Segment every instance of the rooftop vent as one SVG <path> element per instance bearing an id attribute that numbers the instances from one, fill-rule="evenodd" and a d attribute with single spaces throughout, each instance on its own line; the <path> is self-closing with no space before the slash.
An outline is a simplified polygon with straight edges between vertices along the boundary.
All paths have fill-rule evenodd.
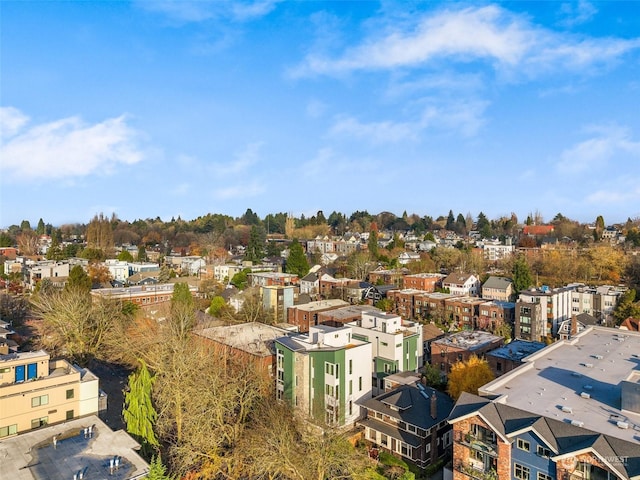
<path id="1" fill-rule="evenodd" d="M 572 407 L 568 406 L 562 406 L 561 409 L 563 412 L 568 413 L 573 413 L 572 411 Z"/>
<path id="2" fill-rule="evenodd" d="M 629 424 L 627 422 L 619 421 L 616 424 L 618 428 L 623 429 L 627 429 L 629 428 Z"/>
<path id="3" fill-rule="evenodd" d="M 575 420 L 570 421 L 571 425 L 579 427 L 583 427 L 584 423 L 583 421 Z"/>
<path id="4" fill-rule="evenodd" d="M 589 393 L 585 392 L 581 392 L 580 396 L 583 398 L 587 399 L 591 398 L 591 395 Z"/>
<path id="5" fill-rule="evenodd" d="M 603 355 L 597 354 L 596 355 L 592 355 L 593 358 L 598 359 L 599 359 L 599 360 L 604 358 Z"/>
<path id="6" fill-rule="evenodd" d="M 589 363 L 584 363 L 583 366 L 585 366 L 587 368 L 593 368 L 593 364 Z"/>

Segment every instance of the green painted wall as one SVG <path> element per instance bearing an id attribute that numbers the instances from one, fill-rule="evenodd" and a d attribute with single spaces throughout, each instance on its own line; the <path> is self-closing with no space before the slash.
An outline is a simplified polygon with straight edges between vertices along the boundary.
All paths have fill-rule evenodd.
<path id="1" fill-rule="evenodd" d="M 310 351 L 309 353 L 311 360 L 309 367 L 314 366 L 315 375 L 312 381 L 314 394 L 310 401 L 310 415 L 320 422 L 324 422 L 326 409 L 324 396 L 325 394 L 325 362 L 334 364 L 338 364 L 339 376 L 338 414 L 339 414 L 338 424 L 344 424 L 346 391 L 348 388 L 348 383 L 346 379 L 345 349 L 331 351 Z M 311 372 L 309 372 L 309 378 L 311 378 Z"/>
<path id="2" fill-rule="evenodd" d="M 405 337 L 403 341 L 403 371 L 415 371 L 418 367 L 418 359 L 416 356 L 416 352 L 418 352 L 418 343 L 419 335 L 418 334 L 407 337 Z M 408 358 L 407 357 L 407 353 L 409 353 Z"/>

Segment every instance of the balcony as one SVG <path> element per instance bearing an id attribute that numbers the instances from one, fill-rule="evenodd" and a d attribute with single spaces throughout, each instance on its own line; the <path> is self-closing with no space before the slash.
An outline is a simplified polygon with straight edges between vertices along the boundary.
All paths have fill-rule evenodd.
<path id="1" fill-rule="evenodd" d="M 485 469 L 480 465 L 476 463 L 468 461 L 465 462 L 461 461 L 455 461 L 453 465 L 453 469 L 471 478 L 481 480 L 497 480 L 498 478 L 497 472 L 493 469 Z"/>
<path id="2" fill-rule="evenodd" d="M 455 432 L 454 441 L 470 448 L 481 452 L 492 457 L 497 458 L 498 456 L 497 449 L 497 445 L 494 439 L 489 435 L 474 435 L 470 433 L 463 434 L 462 432 Z"/>

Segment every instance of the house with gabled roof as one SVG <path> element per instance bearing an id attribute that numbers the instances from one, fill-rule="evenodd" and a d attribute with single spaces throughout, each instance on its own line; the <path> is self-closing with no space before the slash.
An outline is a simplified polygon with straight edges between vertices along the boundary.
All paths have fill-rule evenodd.
<path id="1" fill-rule="evenodd" d="M 515 301 L 516 294 L 512 280 L 506 277 L 490 276 L 482 286 L 482 298 L 488 300 L 495 300 L 507 302 L 511 302 Z"/>
<path id="2" fill-rule="evenodd" d="M 477 276 L 473 274 L 455 272 L 448 275 L 442 282 L 443 288 L 448 289 L 451 294 L 469 296 L 478 296 L 480 293 L 481 282 Z"/>

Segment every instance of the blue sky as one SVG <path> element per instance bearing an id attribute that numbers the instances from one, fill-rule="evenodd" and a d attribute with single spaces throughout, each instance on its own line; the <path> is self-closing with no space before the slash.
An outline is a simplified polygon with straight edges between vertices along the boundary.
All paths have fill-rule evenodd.
<path id="1" fill-rule="evenodd" d="M 607 224 L 640 216 L 640 2 L 331 2 L 299 1 L 211 2 L 143 1 L 55 2 L 1 1 L 0 56 L 0 227 L 41 219 L 54 225 L 89 221 L 95 213 L 115 214 L 122 219 L 181 217 L 188 220 L 210 212 L 239 216 L 249 207 L 260 215 L 288 211 L 295 215 L 363 210 L 438 216 L 484 212 L 490 219 L 515 212 L 521 220 L 536 210 L 548 221 L 557 213 L 585 222 L 603 215 Z"/>

